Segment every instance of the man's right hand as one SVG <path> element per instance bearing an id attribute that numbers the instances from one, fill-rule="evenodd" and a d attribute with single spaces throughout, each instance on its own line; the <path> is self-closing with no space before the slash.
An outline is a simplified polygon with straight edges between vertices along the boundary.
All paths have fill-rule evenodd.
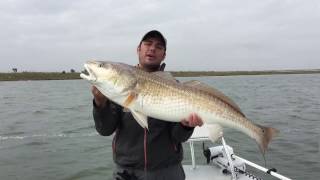
<path id="1" fill-rule="evenodd" d="M 103 108 L 108 100 L 95 86 L 92 86 L 92 95 L 93 93 L 95 103 L 98 108 Z"/>

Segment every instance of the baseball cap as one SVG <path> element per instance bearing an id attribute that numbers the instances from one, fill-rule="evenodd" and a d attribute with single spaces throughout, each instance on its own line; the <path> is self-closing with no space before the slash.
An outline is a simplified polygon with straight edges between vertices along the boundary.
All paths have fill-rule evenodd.
<path id="1" fill-rule="evenodd" d="M 158 39 L 161 43 L 163 43 L 165 49 L 166 51 L 166 45 L 167 43 L 165 38 L 164 37 L 159 31 L 155 30 L 152 30 L 148 32 L 143 36 L 141 41 L 140 42 L 141 45 L 141 42 L 146 40 L 152 38 Z"/>

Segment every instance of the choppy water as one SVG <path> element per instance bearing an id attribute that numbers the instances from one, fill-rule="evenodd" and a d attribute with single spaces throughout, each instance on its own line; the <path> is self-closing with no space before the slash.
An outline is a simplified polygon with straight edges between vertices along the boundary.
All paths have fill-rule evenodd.
<path id="1" fill-rule="evenodd" d="M 89 84 L 82 80 L 67 80 L 63 81 L 34 81 L 0 82 L 0 180 L 6 180 L 27 179 L 25 180 L 48 179 L 75 180 L 79 179 L 111 179 L 111 175 L 113 166 L 111 144 L 111 137 L 100 137 L 95 131 L 91 113 L 92 105 L 92 98 Z M 222 77 L 178 78 L 182 80 L 197 79 L 216 87 L 236 101 L 247 116 L 255 122 L 266 125 L 271 125 L 281 131 L 280 135 L 272 142 L 266 157 L 268 166 L 277 168 L 278 172 L 294 179 L 320 179 L 320 155 L 319 150 L 320 134 L 320 75 L 275 75 L 273 76 L 246 76 Z M 235 153 L 259 164 L 263 165 L 264 161 L 255 142 L 243 134 L 227 129 L 225 133 L 226 142 L 234 147 Z M 190 163 L 188 146 L 185 146 L 185 163 Z M 204 160 L 199 152 L 199 163 L 204 164 Z M 201 143 L 196 147 L 200 151 Z M 266 175 L 264 179 L 273 179 Z"/>

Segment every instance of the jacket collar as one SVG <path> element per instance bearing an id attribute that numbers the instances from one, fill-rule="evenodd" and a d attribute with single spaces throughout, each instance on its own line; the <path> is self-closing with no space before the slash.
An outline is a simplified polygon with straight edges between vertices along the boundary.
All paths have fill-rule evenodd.
<path id="1" fill-rule="evenodd" d="M 161 64 L 160 65 L 158 68 L 158 71 L 164 71 L 166 64 L 165 63 L 163 63 Z M 134 67 L 140 68 L 139 64 L 138 64 Z"/>

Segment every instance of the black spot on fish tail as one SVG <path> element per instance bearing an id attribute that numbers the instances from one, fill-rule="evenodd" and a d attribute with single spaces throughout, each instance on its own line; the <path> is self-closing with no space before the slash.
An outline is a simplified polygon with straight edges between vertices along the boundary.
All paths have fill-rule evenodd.
<path id="1" fill-rule="evenodd" d="M 261 132 L 258 134 L 261 134 L 260 139 L 258 141 L 259 147 L 263 155 L 264 155 L 267 149 L 269 144 L 273 138 L 274 137 L 280 132 L 276 129 L 271 127 L 266 127 L 259 125 L 256 126 L 260 127 Z"/>

